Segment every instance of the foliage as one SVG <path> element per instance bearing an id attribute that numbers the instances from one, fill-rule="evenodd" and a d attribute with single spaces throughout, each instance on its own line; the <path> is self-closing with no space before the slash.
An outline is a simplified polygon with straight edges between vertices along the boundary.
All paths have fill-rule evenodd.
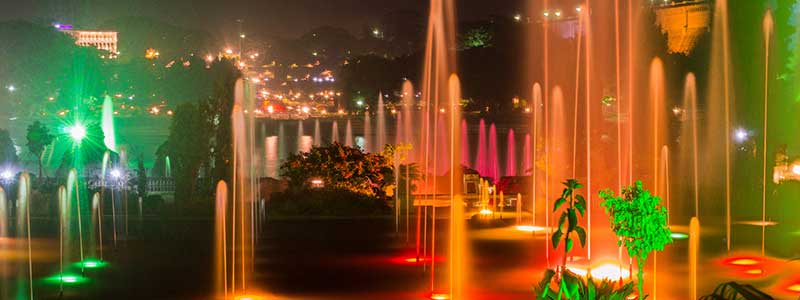
<path id="1" fill-rule="evenodd" d="M 464 49 L 490 47 L 492 42 L 493 36 L 491 31 L 485 27 L 481 26 L 472 28 L 466 31 L 462 38 L 461 45 L 462 43 L 462 49 Z"/>
<path id="2" fill-rule="evenodd" d="M 0 166 L 12 163 L 16 163 L 18 159 L 15 146 L 12 140 L 8 131 L 4 129 L 0 129 Z"/>
<path id="3" fill-rule="evenodd" d="M 573 242 L 571 235 L 573 232 L 577 234 L 582 248 L 585 244 L 586 240 L 586 233 L 585 229 L 578 225 L 578 212 L 582 217 L 586 210 L 586 201 L 583 196 L 575 193 L 576 190 L 583 187 L 576 179 L 569 179 L 563 183 L 565 187 L 561 195 L 555 202 L 553 212 L 556 212 L 563 204 L 569 205 L 563 210 L 559 219 L 557 231 L 552 235 L 552 246 L 557 249 L 563 236 L 565 247 L 565 251 L 561 270 L 565 269 L 567 257 L 573 246 Z M 564 227 L 565 222 L 567 224 L 566 231 Z"/>
<path id="4" fill-rule="evenodd" d="M 414 183 L 421 178 L 421 174 L 419 170 L 419 166 L 415 163 L 411 163 L 407 164 L 401 164 L 398 171 L 399 175 L 398 188 L 398 193 L 401 195 L 405 195 L 406 191 L 406 185 L 408 181 L 409 187 L 409 193 L 413 193 L 417 187 Z"/>
<path id="5" fill-rule="evenodd" d="M 233 65 L 233 61 L 224 60 L 214 65 L 212 70 L 214 73 L 214 85 L 213 96 L 200 103 L 200 108 L 206 120 L 210 125 L 214 135 L 211 153 L 214 169 L 210 172 L 215 181 L 222 180 L 230 181 L 232 169 L 232 137 L 231 118 L 234 101 L 234 90 L 237 79 L 241 77 L 241 72 Z"/>
<path id="6" fill-rule="evenodd" d="M 381 154 L 367 153 L 356 147 L 349 147 L 336 143 L 327 146 L 314 147 L 308 152 L 302 152 L 291 154 L 281 166 L 281 175 L 288 179 L 290 190 L 309 190 L 311 179 L 318 179 L 322 180 L 326 188 L 347 190 L 356 193 L 386 199 L 386 190 L 393 185 L 393 168 L 391 156 Z"/>
<path id="7" fill-rule="evenodd" d="M 622 197 L 615 197 L 613 191 L 607 189 L 599 192 L 600 196 L 604 200 L 601 204 L 610 217 L 612 229 L 617 236 L 621 238 L 618 242 L 620 246 L 624 245 L 630 256 L 636 258 L 638 266 L 638 282 L 639 294 L 643 296 L 643 270 L 649 253 L 653 251 L 662 251 L 665 245 L 672 242 L 671 233 L 667 223 L 668 211 L 662 206 L 660 197 L 651 195 L 649 191 L 644 189 L 641 181 L 637 181 L 634 186 L 625 187 L 622 191 Z"/>
<path id="8" fill-rule="evenodd" d="M 178 106 L 176 110 L 170 126 L 170 134 L 165 145 L 165 149 L 171 161 L 171 166 L 175 173 L 176 183 L 176 194 L 180 194 L 186 199 L 191 199 L 194 192 L 196 182 L 200 168 L 209 158 L 210 125 L 207 119 L 201 112 L 197 105 L 190 103 L 185 103 Z"/>
<path id="9" fill-rule="evenodd" d="M 624 300 L 634 292 L 634 283 L 630 282 L 624 285 L 619 287 L 613 282 L 608 280 L 596 281 L 591 277 L 585 280 L 569 271 L 562 273 L 562 280 L 558 281 L 559 283 L 557 290 L 550 288 L 556 275 L 556 271 L 548 269 L 545 272 L 543 279 L 534 288 L 537 300 L 549 300 L 562 299 L 563 295 L 565 299 L 576 300 Z"/>
<path id="10" fill-rule="evenodd" d="M 139 197 L 145 197 L 147 193 L 147 185 L 148 181 L 146 169 L 144 165 L 144 159 L 142 154 L 140 154 L 138 159 L 137 168 L 137 176 L 136 180 L 137 192 Z"/>
<path id="11" fill-rule="evenodd" d="M 27 127 L 27 146 L 29 151 L 37 158 L 39 179 L 42 177 L 42 154 L 46 146 L 52 144 L 54 137 L 46 126 L 37 120 L 35 121 Z"/>

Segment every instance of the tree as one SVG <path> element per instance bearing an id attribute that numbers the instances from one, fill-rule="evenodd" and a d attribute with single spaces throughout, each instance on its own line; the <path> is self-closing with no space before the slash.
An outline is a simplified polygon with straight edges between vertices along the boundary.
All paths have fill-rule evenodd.
<path id="1" fill-rule="evenodd" d="M 281 165 L 281 174 L 288 179 L 290 188 L 295 191 L 308 189 L 312 180 L 317 179 L 322 180 L 326 188 L 341 189 L 364 195 L 387 199 L 386 192 L 387 188 L 394 184 L 393 163 L 391 156 L 363 152 L 360 148 L 343 146 L 337 142 L 328 146 L 320 147 L 314 147 L 308 152 L 301 152 L 293 154 Z"/>
<path id="2" fill-rule="evenodd" d="M 37 120 L 27 127 L 27 146 L 29 151 L 37 158 L 38 166 L 38 177 L 42 178 L 43 173 L 42 168 L 42 154 L 46 146 L 50 145 L 53 141 L 54 137 L 46 126 Z"/>
<path id="3" fill-rule="evenodd" d="M 137 170 L 137 190 L 139 197 L 145 197 L 147 192 L 147 184 L 148 182 L 146 169 L 144 165 L 144 159 L 142 154 L 140 154 L 138 159 Z"/>
<path id="4" fill-rule="evenodd" d="M 577 233 L 582 248 L 585 244 L 586 240 L 586 233 L 585 229 L 578 225 L 578 213 L 583 216 L 586 209 L 586 201 L 583 196 L 575 193 L 576 190 L 583 187 L 576 179 L 569 179 L 562 184 L 565 186 L 561 196 L 555 201 L 553 212 L 556 212 L 563 204 L 569 204 L 562 212 L 558 224 L 558 228 L 551 238 L 553 247 L 557 249 L 563 236 L 565 249 L 562 266 L 562 273 L 566 268 L 566 263 L 568 254 L 572 249 L 574 244 L 570 234 Z M 566 231 L 564 228 L 565 223 L 567 223 Z"/>
<path id="5" fill-rule="evenodd" d="M 0 129 L 0 165 L 7 164 L 16 163 L 18 159 L 16 149 L 8 131 L 4 129 Z"/>
<path id="6" fill-rule="evenodd" d="M 176 108 L 175 113 L 170 126 L 170 133 L 166 143 L 167 154 L 170 158 L 172 167 L 175 171 L 176 187 L 176 194 L 184 195 L 184 199 L 191 199 L 195 190 L 196 181 L 199 173 L 200 167 L 206 162 L 209 157 L 209 143 L 211 135 L 208 119 L 203 115 L 197 105 L 190 103 L 183 103 Z"/>
<path id="7" fill-rule="evenodd" d="M 649 253 L 653 251 L 662 251 L 665 245 L 672 242 L 671 232 L 667 224 L 668 211 L 662 206 L 660 197 L 651 195 L 649 191 L 644 189 L 641 181 L 637 181 L 634 186 L 625 187 L 622 191 L 622 197 L 615 197 L 613 192 L 609 188 L 598 193 L 604 200 L 601 204 L 610 218 L 613 232 L 620 238 L 617 244 L 625 246 L 630 256 L 635 258 L 637 262 L 638 287 L 640 299 L 644 299 L 643 288 L 643 271 Z"/>

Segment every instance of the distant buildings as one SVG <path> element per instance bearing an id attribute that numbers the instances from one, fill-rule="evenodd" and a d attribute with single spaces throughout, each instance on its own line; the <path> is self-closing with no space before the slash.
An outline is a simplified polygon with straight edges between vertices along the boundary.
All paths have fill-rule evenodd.
<path id="1" fill-rule="evenodd" d="M 80 30 L 74 29 L 70 26 L 58 24 L 55 28 L 73 37 L 75 40 L 76 45 L 87 47 L 92 47 L 109 52 L 108 58 L 115 58 L 118 54 L 118 33 L 115 31 Z"/>

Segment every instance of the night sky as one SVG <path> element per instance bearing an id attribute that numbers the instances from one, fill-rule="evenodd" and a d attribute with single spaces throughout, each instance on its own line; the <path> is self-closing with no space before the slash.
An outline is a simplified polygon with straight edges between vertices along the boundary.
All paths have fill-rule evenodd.
<path id="1" fill-rule="evenodd" d="M 168 22 L 178 26 L 206 30 L 217 36 L 226 36 L 237 29 L 236 19 L 243 19 L 245 31 L 251 33 L 282 37 L 296 37 L 311 29 L 325 25 L 342 27 L 357 35 L 367 26 L 376 23 L 382 15 L 395 11 L 411 10 L 426 14 L 428 7 L 428 0 L 398 0 L 390 1 L 368 0 L 240 0 L 218 1 L 196 0 L 26 0 L 0 0 L 0 20 L 26 19 L 36 21 L 56 21 L 73 24 L 85 28 L 94 27 L 108 19 L 129 16 L 145 16 Z M 511 15 L 524 10 L 525 0 L 500 0 L 496 1 L 474 0 L 457 0 L 459 18 L 463 20 L 470 20 L 483 18 L 493 15 Z"/>

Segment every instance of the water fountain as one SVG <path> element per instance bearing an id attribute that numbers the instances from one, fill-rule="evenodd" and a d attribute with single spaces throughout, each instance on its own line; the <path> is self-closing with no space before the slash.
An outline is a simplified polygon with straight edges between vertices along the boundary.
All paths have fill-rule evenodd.
<path id="1" fill-rule="evenodd" d="M 345 136 L 345 146 L 352 147 L 353 147 L 354 143 L 354 140 L 352 126 L 351 121 L 348 119 L 346 123 Z"/>
<path id="2" fill-rule="evenodd" d="M 769 132 L 768 129 L 769 102 L 769 80 L 770 48 L 773 30 L 773 20 L 771 11 L 767 10 L 764 17 L 762 26 L 764 37 L 765 56 L 764 61 L 764 93 L 763 141 L 762 152 L 763 150 L 762 162 L 763 160 L 762 168 L 762 204 L 761 229 L 761 255 L 764 256 L 766 244 L 765 245 L 766 219 L 766 211 L 767 169 L 768 151 L 767 144 Z"/>
<path id="3" fill-rule="evenodd" d="M 475 168 L 481 175 L 486 176 L 489 174 L 488 161 L 486 129 L 485 121 L 482 118 L 479 122 L 478 133 L 478 140 L 476 157 L 475 164 L 474 163 Z"/>
<path id="4" fill-rule="evenodd" d="M 30 300 L 34 300 L 33 277 L 33 264 L 31 232 L 30 196 L 31 194 L 30 178 L 28 173 L 23 173 L 19 176 L 18 183 L 17 206 L 16 221 L 17 237 L 26 237 L 27 269 L 23 268 L 19 268 L 18 278 L 28 278 L 28 294 Z M 23 273 L 27 270 L 27 274 Z"/>
<path id="5" fill-rule="evenodd" d="M 313 145 L 316 146 L 321 146 L 321 136 L 320 123 L 318 117 L 314 122 L 314 136 Z"/>
<path id="6" fill-rule="evenodd" d="M 507 151 L 505 159 L 506 161 L 505 176 L 516 176 L 517 174 L 516 145 L 514 136 L 514 132 L 513 128 L 508 130 L 507 144 L 506 151 Z"/>
<path id="7" fill-rule="evenodd" d="M 492 123 L 489 128 L 489 133 L 488 156 L 488 173 L 484 175 L 492 178 L 495 184 L 499 182 L 500 178 L 500 173 L 499 166 L 497 148 L 498 150 L 497 135 L 497 131 L 496 127 L 494 123 Z"/>
<path id="8" fill-rule="evenodd" d="M 338 123 L 335 119 L 332 123 L 331 128 L 331 143 L 338 143 L 339 141 Z M 347 143 L 347 139 L 345 142 Z"/>
<path id="9" fill-rule="evenodd" d="M 375 135 L 375 140 L 376 142 L 374 146 L 376 148 L 372 151 L 381 152 L 386 143 L 386 130 L 385 109 L 384 105 L 383 94 L 379 93 L 378 97 L 378 101 L 376 114 L 377 118 L 377 131 Z"/>
<path id="10" fill-rule="evenodd" d="M 103 131 L 104 137 L 104 143 L 106 147 L 112 151 L 117 151 L 117 150 L 114 121 L 114 109 L 112 100 L 110 96 L 106 95 L 103 102 L 102 109 L 102 115 L 101 126 Z"/>
<path id="11" fill-rule="evenodd" d="M 363 150 L 367 152 L 371 152 L 373 151 L 372 147 L 373 147 L 372 143 L 374 143 L 373 138 L 373 134 L 371 128 L 371 116 L 369 111 L 368 110 L 364 112 L 364 132 L 363 137 L 364 141 Z"/>

